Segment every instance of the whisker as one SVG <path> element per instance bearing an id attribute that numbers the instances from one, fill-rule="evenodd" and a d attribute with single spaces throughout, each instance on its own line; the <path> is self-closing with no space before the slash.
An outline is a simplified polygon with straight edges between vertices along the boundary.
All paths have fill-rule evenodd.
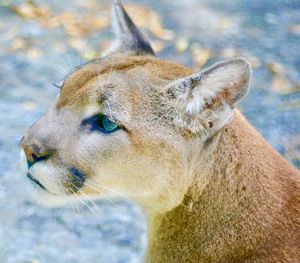
<path id="1" fill-rule="evenodd" d="M 118 101 L 115 99 L 111 97 L 108 99 L 111 100 L 118 104 L 119 106 L 120 104 L 120 106 L 124 111 L 128 118 L 129 120 L 130 116 L 129 113 L 125 107 Z"/>
<path id="2" fill-rule="evenodd" d="M 95 210 L 95 212 L 96 210 L 99 216 L 98 209 L 98 207 L 96 202 L 89 197 L 85 192 L 80 189 L 78 189 L 78 191 L 80 194 L 81 195 L 85 196 L 87 197 L 86 201 L 90 203 L 91 203 L 91 204 Z"/>
<path id="3" fill-rule="evenodd" d="M 73 71 L 76 66 L 79 66 L 79 64 L 76 65 L 75 63 L 74 62 L 74 57 L 71 52 L 70 50 L 72 50 L 65 45 L 67 44 L 64 44 L 64 50 L 67 57 L 67 62 L 69 67 L 68 71 Z M 74 63 L 75 65 L 74 67 Z"/>
<path id="4" fill-rule="evenodd" d="M 110 71 L 106 85 L 107 84 L 111 83 L 110 82 L 111 76 L 113 71 L 114 63 L 111 67 Z"/>
<path id="5" fill-rule="evenodd" d="M 69 66 L 70 69 L 71 67 L 71 71 L 74 67 L 72 59 L 72 55 L 70 54 L 70 50 L 66 48 L 67 59 Z"/>
<path id="6" fill-rule="evenodd" d="M 166 189 L 173 199 L 177 204 L 187 208 L 188 208 L 190 207 L 186 205 L 181 202 L 182 201 L 177 200 L 177 199 L 173 193 L 168 186 L 165 179 L 162 177 L 158 179 L 160 179 L 160 183 L 161 181 L 164 185 Z"/>
<path id="7" fill-rule="evenodd" d="M 106 99 L 105 104 L 107 105 L 108 111 L 109 111 L 107 115 L 110 116 L 112 115 L 112 111 L 109 103 Z"/>
<path id="8" fill-rule="evenodd" d="M 79 213 L 78 209 L 76 209 L 75 204 L 71 202 L 70 204 L 74 213 L 78 215 Z M 66 189 L 60 181 L 58 179 L 58 183 L 59 185 L 63 191 L 64 192 L 66 192 Z M 67 176 L 65 176 L 67 175 L 63 173 L 63 177 L 67 180 L 68 180 Z"/>
<path id="9" fill-rule="evenodd" d="M 49 66 L 56 70 L 61 74 L 65 77 L 64 78 L 69 74 L 68 71 L 64 69 L 64 68 L 59 65 L 55 63 L 51 63 L 53 64 Z"/>
<path id="10" fill-rule="evenodd" d="M 96 186 L 98 186 L 106 190 L 110 191 L 119 195 L 133 202 L 134 202 L 134 200 L 128 197 L 124 194 L 116 190 L 105 186 L 97 182 L 93 181 L 89 179 L 86 179 L 86 181 L 88 181 L 92 183 Z"/>
<path id="11" fill-rule="evenodd" d="M 104 200 L 106 200 L 114 206 L 117 207 L 120 205 L 114 202 L 108 198 L 104 196 L 102 197 L 106 199 Z M 96 210 L 98 209 L 96 202 L 90 199 L 87 199 L 87 201 L 91 203 Z M 79 190 L 80 194 L 84 195 L 85 196 L 89 196 L 81 190 Z M 95 190 L 100 193 L 102 193 L 99 189 L 95 188 L 94 188 Z M 92 188 L 93 188 L 91 185 L 87 185 Z"/>
<path id="12" fill-rule="evenodd" d="M 75 195 L 80 202 L 85 206 L 93 213 L 97 216 L 99 216 L 94 210 L 93 208 L 89 206 L 85 201 L 84 203 L 84 199 L 83 201 L 81 197 L 80 199 L 80 196 L 71 188 L 70 187 L 71 192 Z"/>
<path id="13" fill-rule="evenodd" d="M 126 199 L 134 203 L 136 203 L 134 199 L 132 199 L 124 194 L 123 193 L 111 188 L 105 186 L 89 179 L 86 179 L 86 180 L 85 184 L 88 185 L 86 182 L 88 181 L 92 183 L 97 186 L 101 187 L 107 190 L 117 194 Z M 151 207 L 160 213 L 161 213 L 161 210 L 157 207 L 153 205 L 150 205 Z"/>
<path id="14" fill-rule="evenodd" d="M 72 202 L 70 204 L 75 215 L 79 215 L 80 214 L 77 206 Z"/>
<path id="15" fill-rule="evenodd" d="M 102 192 L 98 189 L 95 187 L 91 185 L 86 182 L 85 181 L 85 185 L 86 185 L 91 188 L 95 190 L 100 193 L 104 193 Z M 119 205 L 108 198 L 104 196 L 105 199 L 113 205 L 115 206 L 119 206 Z"/>

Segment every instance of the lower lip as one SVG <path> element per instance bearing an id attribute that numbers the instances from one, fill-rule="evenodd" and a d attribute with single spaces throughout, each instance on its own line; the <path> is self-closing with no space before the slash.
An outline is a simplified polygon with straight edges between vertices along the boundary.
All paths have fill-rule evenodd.
<path id="1" fill-rule="evenodd" d="M 46 188 L 36 179 L 29 173 L 27 173 L 27 176 L 31 181 L 35 183 L 35 185 L 37 185 L 44 190 L 46 190 Z"/>

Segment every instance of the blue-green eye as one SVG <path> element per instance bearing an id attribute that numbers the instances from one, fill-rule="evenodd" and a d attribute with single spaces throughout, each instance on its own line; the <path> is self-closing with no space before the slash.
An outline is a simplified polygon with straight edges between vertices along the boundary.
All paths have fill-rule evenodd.
<path id="1" fill-rule="evenodd" d="M 105 115 L 99 114 L 97 117 L 97 122 L 98 126 L 102 132 L 107 133 L 111 133 L 119 129 L 119 127 L 118 123 L 112 121 Z"/>

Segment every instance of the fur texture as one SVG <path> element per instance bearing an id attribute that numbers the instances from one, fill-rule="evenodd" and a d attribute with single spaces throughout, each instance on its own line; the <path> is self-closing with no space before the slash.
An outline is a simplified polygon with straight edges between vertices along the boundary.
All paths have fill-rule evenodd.
<path id="1" fill-rule="evenodd" d="M 37 184 L 37 200 L 46 203 L 62 203 L 66 200 L 118 196 L 129 198 L 143 207 L 148 219 L 149 231 L 149 245 L 145 261 L 149 263 L 241 262 L 245 263 L 300 262 L 300 175 L 298 170 L 282 158 L 247 122 L 234 106 L 248 93 L 251 71 L 249 64 L 242 58 L 232 59 L 216 64 L 205 70 L 195 73 L 183 66 L 160 60 L 145 50 L 143 45 L 131 45 L 129 50 L 127 41 L 125 46 L 118 51 L 84 65 L 74 71 L 63 84 L 60 95 L 44 116 L 29 128 L 22 140 L 24 151 L 22 155 L 24 164 L 28 163 L 28 177 Z M 105 133 L 97 128 L 98 122 L 93 121 L 99 116 L 105 116 L 121 127 L 112 133 Z M 122 19 L 122 28 L 135 27 L 118 2 L 115 8 L 121 13 L 115 19 Z"/>

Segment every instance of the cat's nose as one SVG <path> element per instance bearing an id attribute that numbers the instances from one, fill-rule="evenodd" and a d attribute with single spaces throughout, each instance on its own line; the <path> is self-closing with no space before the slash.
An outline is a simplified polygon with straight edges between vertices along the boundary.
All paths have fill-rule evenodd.
<path id="1" fill-rule="evenodd" d="M 37 142 L 30 141 L 24 137 L 21 140 L 21 144 L 23 148 L 27 159 L 28 167 L 30 167 L 37 162 L 44 160 L 45 160 L 50 157 L 53 152 L 53 150 L 49 148 L 43 146 Z"/>

